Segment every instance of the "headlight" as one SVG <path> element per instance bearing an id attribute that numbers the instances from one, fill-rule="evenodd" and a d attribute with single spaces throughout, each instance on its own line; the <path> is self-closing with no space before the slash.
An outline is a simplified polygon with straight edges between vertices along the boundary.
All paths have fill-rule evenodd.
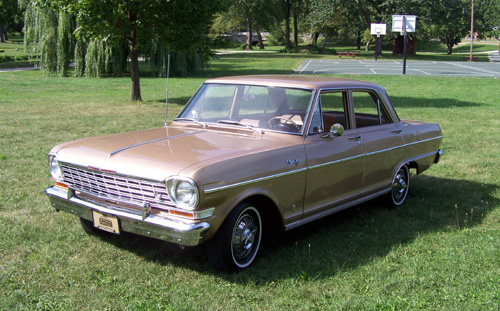
<path id="1" fill-rule="evenodd" d="M 183 209 L 192 210 L 196 208 L 198 204 L 199 200 L 199 193 L 198 188 L 196 184 L 193 180 L 183 177 L 175 176 L 166 180 L 166 185 L 168 193 L 171 199 L 176 206 Z"/>
<path id="2" fill-rule="evenodd" d="M 51 175 L 53 179 L 57 180 L 61 180 L 63 177 L 62 169 L 55 155 L 49 155 L 49 170 Z"/>

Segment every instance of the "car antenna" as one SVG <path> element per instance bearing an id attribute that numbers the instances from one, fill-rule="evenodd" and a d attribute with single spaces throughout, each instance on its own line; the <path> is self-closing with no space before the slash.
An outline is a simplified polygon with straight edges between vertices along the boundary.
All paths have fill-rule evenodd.
<path id="1" fill-rule="evenodd" d="M 166 94 L 165 113 L 165 124 L 163 125 L 167 126 L 168 124 L 168 97 L 169 83 L 168 85 L 169 80 L 169 76 L 170 58 L 170 51 L 168 51 L 167 62 L 166 85 Z"/>

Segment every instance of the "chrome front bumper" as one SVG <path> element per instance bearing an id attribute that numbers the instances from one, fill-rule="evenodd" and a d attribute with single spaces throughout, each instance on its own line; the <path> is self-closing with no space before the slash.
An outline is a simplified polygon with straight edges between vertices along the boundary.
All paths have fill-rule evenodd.
<path id="1" fill-rule="evenodd" d="M 53 207 L 58 211 L 62 210 L 92 222 L 93 218 L 92 211 L 94 210 L 104 214 L 116 216 L 119 219 L 121 231 L 128 232 L 144 236 L 158 239 L 186 246 L 192 246 L 199 245 L 204 239 L 210 227 L 208 223 L 204 222 L 196 223 L 188 223 L 169 219 L 162 217 L 151 215 L 143 220 L 142 216 L 92 202 L 85 201 L 75 196 L 72 196 L 70 192 L 58 189 L 54 187 L 49 187 L 45 191 L 49 198 Z"/>

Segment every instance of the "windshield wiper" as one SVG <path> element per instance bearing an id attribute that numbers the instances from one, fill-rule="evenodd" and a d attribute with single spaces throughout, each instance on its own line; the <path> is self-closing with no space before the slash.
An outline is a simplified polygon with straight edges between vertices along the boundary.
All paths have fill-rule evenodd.
<path id="1" fill-rule="evenodd" d="M 175 118 L 174 121 L 188 121 L 193 122 L 203 127 L 203 128 L 207 128 L 209 126 L 206 123 L 199 121 L 196 120 L 191 118 Z"/>
<path id="2" fill-rule="evenodd" d="M 249 124 L 242 123 L 238 121 L 228 120 L 218 120 L 217 123 L 241 126 L 250 129 L 260 134 L 264 133 L 260 130 Z"/>

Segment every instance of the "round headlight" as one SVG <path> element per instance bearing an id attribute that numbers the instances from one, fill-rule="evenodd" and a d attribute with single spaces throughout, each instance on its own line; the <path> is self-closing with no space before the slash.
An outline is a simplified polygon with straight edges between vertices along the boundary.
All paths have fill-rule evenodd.
<path id="1" fill-rule="evenodd" d="M 199 198 L 199 194 L 198 189 L 194 181 L 190 179 L 181 177 L 175 177 L 167 179 L 167 188 L 170 197 L 174 204 L 179 208 L 190 210 L 195 209 L 198 203 Z"/>
<path id="2" fill-rule="evenodd" d="M 57 180 L 63 179 L 62 178 L 63 176 L 62 169 L 56 157 L 57 156 L 51 155 L 49 157 L 49 170 L 52 177 L 53 178 Z"/>

